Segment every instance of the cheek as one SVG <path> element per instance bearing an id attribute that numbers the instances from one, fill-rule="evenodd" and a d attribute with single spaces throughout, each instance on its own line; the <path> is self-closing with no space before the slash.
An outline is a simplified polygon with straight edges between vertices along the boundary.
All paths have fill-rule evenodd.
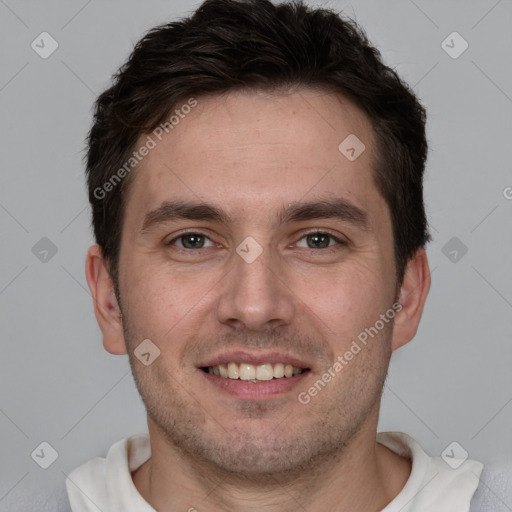
<path id="1" fill-rule="evenodd" d="M 204 315 L 204 309 L 210 307 L 216 284 L 220 277 L 212 273 L 199 273 L 183 275 L 164 265 L 153 265 L 146 264 L 137 267 L 142 270 L 133 270 L 125 274 L 124 285 L 121 291 L 123 309 L 130 326 L 130 332 L 138 337 L 149 338 L 163 348 L 170 345 L 176 348 L 177 343 L 196 329 L 201 324 L 198 320 L 198 316 Z M 137 269 L 134 265 L 126 268 Z"/>
<path id="2" fill-rule="evenodd" d="M 359 262 L 327 272 L 319 272 L 297 283 L 297 294 L 311 312 L 323 322 L 326 336 L 331 337 L 335 336 L 339 343 L 346 343 L 366 327 L 373 324 L 386 309 L 390 307 L 387 286 L 380 270 L 371 264 L 366 265 Z"/>

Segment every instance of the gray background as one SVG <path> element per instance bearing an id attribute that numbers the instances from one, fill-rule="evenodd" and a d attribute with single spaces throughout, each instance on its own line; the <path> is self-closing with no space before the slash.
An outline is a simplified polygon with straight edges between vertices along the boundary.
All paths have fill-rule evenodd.
<path id="1" fill-rule="evenodd" d="M 112 356 L 103 349 L 84 275 L 84 257 L 92 240 L 83 174 L 83 142 L 90 124 L 92 103 L 146 29 L 190 12 L 198 4 L 181 1 L 44 1 L 0 0 L 0 125 L 2 185 L 0 191 L 1 248 L 0 299 L 2 335 L 0 425 L 1 436 L 0 511 L 57 510 L 62 507 L 65 475 L 92 456 L 104 456 L 111 444 L 125 436 L 146 430 L 145 413 L 131 376 L 127 356 Z M 512 380 L 510 366 L 512 351 L 512 199 L 512 176 L 510 158 L 512 127 L 512 1 L 365 0 L 356 2 L 323 2 L 360 21 L 385 58 L 413 87 L 428 109 L 430 151 L 426 179 L 426 197 L 434 241 L 428 248 L 433 282 L 420 330 L 414 341 L 394 354 L 385 393 L 379 430 L 401 430 L 413 435 L 431 454 L 439 454 L 454 440 L 464 447 L 472 458 L 487 461 L 512 455 Z M 59 453 L 56 461 L 44 471 L 30 455 L 45 440 Z M 47 60 L 40 57 L 30 45 L 45 30 L 60 46 Z M 440 44 L 455 30 L 470 44 L 467 50 L 454 60 Z M 50 239 L 58 252 L 43 253 L 48 244 L 42 237 Z M 447 41 L 454 52 L 461 48 L 460 41 Z"/>

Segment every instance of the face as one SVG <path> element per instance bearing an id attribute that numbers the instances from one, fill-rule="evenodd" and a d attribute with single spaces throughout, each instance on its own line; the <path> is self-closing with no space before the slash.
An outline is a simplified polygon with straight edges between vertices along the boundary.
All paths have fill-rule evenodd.
<path id="1" fill-rule="evenodd" d="M 343 357 L 364 330 L 373 326 L 395 301 L 396 283 L 391 222 L 388 209 L 372 178 L 376 154 L 371 125 L 363 113 L 345 98 L 308 89 L 293 93 L 272 94 L 247 92 L 200 98 L 196 107 L 160 140 L 134 171 L 123 226 L 119 266 L 119 281 L 124 340 L 138 388 L 147 409 L 150 423 L 169 444 L 186 456 L 221 470 L 235 471 L 252 476 L 299 471 L 314 461 L 328 458 L 375 421 L 392 346 L 393 321 L 389 321 L 349 360 Z M 147 367 L 134 356 L 134 350 L 147 338 L 160 350 L 160 355 Z M 352 133 L 366 146 L 354 161 L 341 152 L 337 146 Z M 308 393 L 330 368 L 331 381 Z M 341 370 L 332 370 L 341 356 L 345 362 Z"/>

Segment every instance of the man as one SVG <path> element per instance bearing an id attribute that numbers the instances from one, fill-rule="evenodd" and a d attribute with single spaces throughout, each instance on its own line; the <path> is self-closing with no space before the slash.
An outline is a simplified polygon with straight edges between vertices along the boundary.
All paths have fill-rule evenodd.
<path id="1" fill-rule="evenodd" d="M 468 512 L 483 467 L 469 459 L 455 471 L 438 457 L 429 457 L 411 437 L 401 433 L 376 433 L 380 401 L 391 353 L 414 337 L 431 282 L 425 248 L 429 238 L 423 203 L 422 180 L 427 151 L 424 108 L 392 69 L 387 68 L 357 25 L 326 10 L 308 8 L 300 3 L 276 6 L 266 1 L 207 0 L 190 18 L 153 29 L 140 41 L 110 88 L 99 97 L 88 143 L 87 175 L 96 243 L 87 254 L 86 273 L 105 347 L 111 354 L 127 354 L 137 386 L 147 410 L 149 435 L 132 436 L 115 444 L 105 458 L 95 458 L 73 471 L 66 483 L 73 511 L 316 511 Z"/>

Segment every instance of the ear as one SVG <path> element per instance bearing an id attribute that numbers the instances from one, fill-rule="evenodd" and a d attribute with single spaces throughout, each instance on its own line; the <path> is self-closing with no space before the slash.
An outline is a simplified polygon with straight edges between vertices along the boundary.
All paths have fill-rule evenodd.
<path id="1" fill-rule="evenodd" d="M 98 245 L 94 245 L 89 250 L 86 259 L 86 277 L 94 302 L 94 307 L 96 318 L 103 335 L 103 344 L 105 349 L 112 354 L 118 355 L 127 354 L 122 325 L 121 312 L 114 291 L 113 283 L 108 270 L 108 266 L 103 256 L 103 252 Z"/>
<path id="2" fill-rule="evenodd" d="M 392 343 L 392 349 L 395 350 L 409 342 L 416 334 L 430 286 L 431 281 L 430 276 L 430 271 L 425 250 L 421 248 L 415 254 L 409 261 L 406 268 L 398 300 L 402 307 L 395 316 Z"/>

